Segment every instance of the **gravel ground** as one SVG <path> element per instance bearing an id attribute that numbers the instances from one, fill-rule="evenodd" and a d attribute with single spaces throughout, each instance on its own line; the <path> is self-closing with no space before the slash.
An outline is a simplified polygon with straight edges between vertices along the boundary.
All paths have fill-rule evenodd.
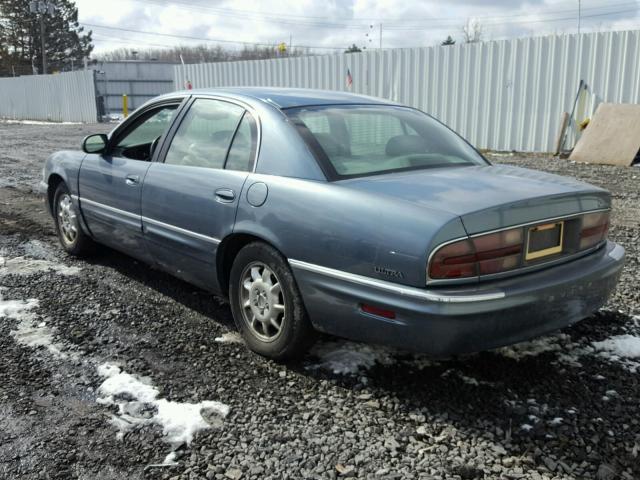
<path id="1" fill-rule="evenodd" d="M 0 264 L 0 440 L 0 478 L 161 479 L 297 479 L 302 478 L 455 479 L 635 479 L 640 478 L 640 419 L 638 415 L 640 360 L 607 355 L 606 340 L 620 335 L 640 335 L 638 272 L 639 169 L 583 165 L 541 156 L 494 156 L 492 160 L 575 176 L 612 190 L 616 202 L 611 236 L 627 248 L 628 259 L 619 290 L 601 312 L 563 332 L 515 347 L 437 362 L 415 355 L 326 338 L 301 362 L 281 365 L 253 355 L 236 339 L 228 303 L 107 249 L 88 262 L 66 257 L 57 245 L 51 224 L 32 188 L 38 181 L 44 158 L 55 149 L 75 148 L 86 133 L 105 131 L 110 127 L 70 125 L 20 125 L 0 123 Z M 170 443 L 158 421 L 163 400 L 188 403 L 218 401 L 230 408 L 203 410 L 201 430 L 192 437 Z M 126 416 L 106 399 L 106 362 L 136 376 L 127 378 L 155 386 L 151 400 L 120 393 L 114 401 L 130 414 Z"/>

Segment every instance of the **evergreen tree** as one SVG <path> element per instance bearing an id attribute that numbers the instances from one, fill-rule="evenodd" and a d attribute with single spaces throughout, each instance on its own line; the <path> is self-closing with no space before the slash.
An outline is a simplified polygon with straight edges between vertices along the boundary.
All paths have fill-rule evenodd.
<path id="1" fill-rule="evenodd" d="M 440 44 L 443 46 L 448 46 L 455 45 L 455 41 L 450 35 Z"/>
<path id="2" fill-rule="evenodd" d="M 25 18 L 28 13 L 28 6 L 23 1 L 17 0 L 0 0 L 0 76 L 16 74 L 24 74 L 31 73 L 29 54 L 31 47 L 28 31 L 28 23 Z"/>
<path id="3" fill-rule="evenodd" d="M 40 13 L 30 13 L 29 1 L 21 0 L 0 0 L 0 76 L 27 74 L 42 71 L 42 58 Z M 91 31 L 84 33 L 84 28 L 78 24 L 78 11 L 73 0 L 49 0 L 56 8 L 43 16 L 45 35 L 45 46 L 47 65 L 47 73 L 70 70 L 81 66 L 85 57 L 89 56 L 93 48 L 91 41 Z"/>
<path id="4" fill-rule="evenodd" d="M 352 44 L 352 46 L 348 47 L 345 51 L 345 53 L 358 53 L 362 52 L 362 49 L 357 46 L 355 45 L 357 44 Z"/>

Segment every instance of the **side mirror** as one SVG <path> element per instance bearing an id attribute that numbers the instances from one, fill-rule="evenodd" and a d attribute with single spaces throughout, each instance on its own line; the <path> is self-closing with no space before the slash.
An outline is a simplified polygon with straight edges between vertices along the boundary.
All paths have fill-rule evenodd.
<path id="1" fill-rule="evenodd" d="M 108 139 L 107 135 L 103 134 L 93 134 L 85 137 L 82 143 L 82 149 L 85 153 L 94 154 L 101 153 L 105 150 L 107 145 Z"/>

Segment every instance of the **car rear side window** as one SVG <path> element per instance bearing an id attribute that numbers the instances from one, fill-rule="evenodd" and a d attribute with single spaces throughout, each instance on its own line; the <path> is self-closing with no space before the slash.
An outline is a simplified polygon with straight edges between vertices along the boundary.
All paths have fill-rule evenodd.
<path id="1" fill-rule="evenodd" d="M 302 136 L 316 156 L 328 177 L 333 180 L 400 171 L 453 166 L 476 165 L 488 164 L 478 152 L 460 137 L 445 126 L 422 112 L 409 108 L 384 105 L 334 105 L 290 109 L 286 111 Z"/>
<path id="2" fill-rule="evenodd" d="M 196 99 L 182 121 L 171 143 L 164 162 L 168 164 L 210 168 L 223 168 L 231 142 L 241 119 L 245 111 L 242 107 L 231 103 L 210 99 Z"/>
<path id="3" fill-rule="evenodd" d="M 255 156 L 257 145 L 257 128 L 256 123 L 252 115 L 246 112 L 243 117 L 239 127 L 234 137 L 230 148 L 225 166 L 227 170 L 250 171 L 253 169 L 253 163 Z"/>

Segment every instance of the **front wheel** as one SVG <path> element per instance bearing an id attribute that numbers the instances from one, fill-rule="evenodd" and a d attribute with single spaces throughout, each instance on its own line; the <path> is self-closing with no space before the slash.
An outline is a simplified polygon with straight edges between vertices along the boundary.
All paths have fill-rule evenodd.
<path id="1" fill-rule="evenodd" d="M 86 235 L 80 227 L 78 213 L 73 203 L 68 187 L 62 182 L 57 188 L 54 195 L 53 204 L 53 211 L 56 230 L 60 243 L 67 253 L 76 256 L 85 256 L 94 252 L 95 245 L 91 238 Z"/>
<path id="2" fill-rule="evenodd" d="M 259 354 L 277 360 L 283 360 L 299 356 L 308 350 L 316 336 L 310 322 L 293 275 L 285 260 L 280 253 L 268 245 L 260 242 L 255 242 L 244 247 L 238 254 L 232 266 L 230 278 L 230 299 L 233 316 L 238 329 L 250 349 Z"/>

